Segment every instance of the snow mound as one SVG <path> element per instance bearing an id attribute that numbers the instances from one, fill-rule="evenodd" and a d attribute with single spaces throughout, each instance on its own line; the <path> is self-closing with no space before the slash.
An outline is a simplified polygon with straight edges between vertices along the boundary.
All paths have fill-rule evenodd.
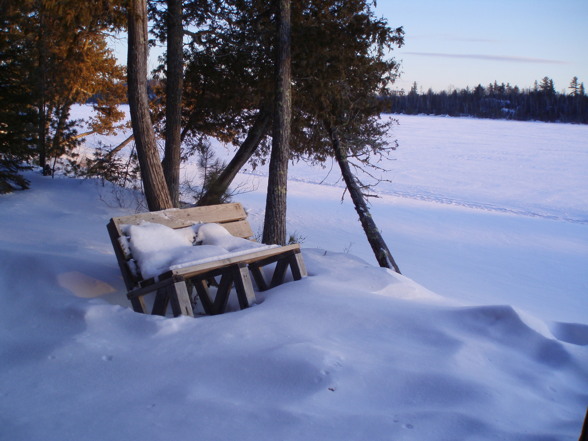
<path id="1" fill-rule="evenodd" d="M 553 325 L 551 329 L 554 334 L 559 340 L 581 346 L 588 346 L 588 325 L 585 324 L 556 322 Z"/>
<path id="2" fill-rule="evenodd" d="M 488 441 L 575 440 L 579 436 L 588 398 L 588 362 L 585 288 L 586 224 L 475 212 L 470 209 L 443 210 L 431 203 L 405 205 L 396 200 L 373 207 L 402 259 L 405 274 L 419 273 L 446 284 L 443 297 L 408 279 L 347 253 L 334 253 L 335 247 L 355 243 L 353 250 L 359 252 L 364 239 L 351 208 L 347 212 L 326 186 L 292 184 L 293 226 L 316 234 L 302 251 L 310 276 L 258 294 L 259 304 L 245 310 L 218 316 L 166 318 L 133 313 L 125 296 L 126 292 L 105 226 L 110 218 L 134 212 L 117 206 L 109 185 L 102 187 L 89 180 L 49 179 L 30 173 L 31 191 L 0 196 L 0 409 L 2 425 L 0 438 L 13 441 L 44 440 L 76 441 L 193 439 L 210 440 L 374 440 L 473 440 Z M 437 168 L 415 167 L 415 175 L 432 179 L 440 195 L 463 188 L 476 192 L 476 186 L 446 184 Z M 513 170 L 528 169 L 528 157 L 542 158 L 534 144 L 520 143 L 521 158 L 508 156 Z M 260 214 L 266 197 L 261 190 L 241 197 Z M 173 238 L 170 248 L 193 249 L 194 228 L 183 239 Z M 479 167 L 459 167 L 468 183 L 479 170 L 494 170 L 486 160 Z M 580 202 L 577 172 L 564 188 Z M 515 174 L 505 173 L 498 190 L 521 188 L 511 179 Z M 415 155 L 429 156 L 430 149 L 402 149 Z M 580 142 L 575 154 L 561 155 L 561 147 L 553 153 L 577 162 Z M 432 160 L 448 156 L 443 142 Z M 511 145 L 496 144 L 491 151 L 508 152 Z M 459 294 L 459 282 L 468 278 L 477 282 L 463 285 Z M 565 137 L 568 128 L 555 130 Z"/>
<path id="3" fill-rule="evenodd" d="M 221 225 L 216 223 L 207 223 L 199 226 L 195 240 L 197 244 L 210 245 L 222 247 L 231 253 L 236 252 L 249 250 L 266 247 L 265 245 L 242 238 L 233 236 Z"/>

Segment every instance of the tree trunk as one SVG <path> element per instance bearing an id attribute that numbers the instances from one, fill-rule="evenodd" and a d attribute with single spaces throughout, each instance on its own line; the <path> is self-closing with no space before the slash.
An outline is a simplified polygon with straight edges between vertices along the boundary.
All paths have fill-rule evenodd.
<path id="1" fill-rule="evenodd" d="M 165 153 L 163 161 L 163 169 L 168 189 L 174 206 L 179 208 L 181 145 L 181 107 L 183 83 L 183 43 L 182 0 L 167 0 L 167 64 L 166 87 L 166 116 L 165 139 Z"/>
<path id="2" fill-rule="evenodd" d="M 57 157 L 61 156 L 65 152 L 59 147 L 63 142 L 63 133 L 69 114 L 71 105 L 68 102 L 56 110 L 57 122 L 54 133 L 51 150 L 51 154 Z"/>
<path id="3" fill-rule="evenodd" d="M 341 172 L 367 238 L 374 253 L 377 261 L 380 266 L 392 269 L 401 275 L 400 270 L 393 258 L 370 213 L 365 198 L 357 181 L 350 168 L 345 149 L 341 144 L 336 133 L 333 129 L 328 129 L 335 156 L 341 170 Z"/>
<path id="4" fill-rule="evenodd" d="M 157 148 L 155 136 L 149 111 L 147 89 L 147 11 L 146 0 L 129 0 L 128 5 L 128 86 L 129 104 L 134 136 L 148 208 L 151 211 L 166 209 L 173 206 L 166 184 Z"/>
<path id="5" fill-rule="evenodd" d="M 43 174 L 46 175 L 47 155 L 47 146 L 46 139 L 47 135 L 46 94 L 46 72 L 47 68 L 46 64 L 47 56 L 47 47 L 44 35 L 45 19 L 45 15 L 43 2 L 39 2 L 39 23 L 38 46 L 39 67 L 38 88 L 39 98 L 38 107 L 39 114 L 38 125 L 38 133 L 37 146 L 39 157 L 39 164 L 43 171 Z"/>
<path id="6" fill-rule="evenodd" d="M 207 192 L 198 200 L 197 205 L 201 206 L 214 204 L 218 202 L 223 194 L 226 193 L 235 176 L 251 157 L 267 132 L 271 118 L 270 112 L 263 107 L 259 112 L 253 125 L 249 131 L 245 140 L 241 145 L 230 162 L 223 170 L 218 177 L 210 186 Z"/>
<path id="7" fill-rule="evenodd" d="M 268 244 L 277 244 L 284 245 L 286 241 L 287 182 L 288 173 L 289 147 L 291 127 L 291 33 L 290 0 L 278 0 L 277 52 L 276 57 L 276 83 L 275 106 L 272 136 L 272 150 L 270 159 L 264 228 L 262 242 Z"/>

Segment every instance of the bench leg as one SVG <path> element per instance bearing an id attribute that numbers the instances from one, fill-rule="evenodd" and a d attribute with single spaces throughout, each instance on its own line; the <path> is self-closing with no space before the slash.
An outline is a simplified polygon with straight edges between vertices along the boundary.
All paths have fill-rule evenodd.
<path id="1" fill-rule="evenodd" d="M 157 289 L 156 294 L 153 305 L 152 311 L 152 315 L 156 315 L 165 316 L 169 302 L 170 296 L 168 286 L 164 286 L 164 287 Z"/>
<path id="2" fill-rule="evenodd" d="M 131 304 L 135 312 L 147 314 L 147 308 L 145 303 L 143 297 L 135 297 L 130 299 Z"/>
<path id="3" fill-rule="evenodd" d="M 259 291 L 264 291 L 268 289 L 270 289 L 269 288 L 265 280 L 265 278 L 263 274 L 262 267 L 254 263 L 249 265 L 249 268 L 257 287 Z"/>
<path id="4" fill-rule="evenodd" d="M 174 317 L 179 317 L 177 316 L 184 315 L 194 317 L 190 296 L 188 292 L 187 286 L 185 281 L 179 281 L 174 283 L 169 287 L 170 295 L 170 301 L 172 310 Z"/>
<path id="5" fill-rule="evenodd" d="M 296 252 L 290 259 L 290 264 L 291 270 L 294 280 L 299 280 L 304 277 L 308 275 L 304 261 L 300 252 Z"/>
<path id="6" fill-rule="evenodd" d="M 289 266 L 294 280 L 298 280 L 307 276 L 307 272 L 302 255 L 299 251 L 290 251 L 290 252 L 252 263 L 249 266 L 251 273 L 260 291 L 270 289 L 283 283 L 288 268 Z M 261 271 L 264 266 L 274 263 L 276 263 L 269 285 L 266 282 Z"/>
<path id="7" fill-rule="evenodd" d="M 270 288 L 275 287 L 283 283 L 286 272 L 290 263 L 290 259 L 289 256 L 285 256 L 276 262 L 276 266 L 270 283 Z"/>
<path id="8" fill-rule="evenodd" d="M 230 267 L 223 271 L 219 284 L 212 308 L 212 315 L 221 314 L 225 312 L 231 290 L 233 285 L 233 281 L 234 277 L 232 273 L 232 269 Z"/>
<path id="9" fill-rule="evenodd" d="M 244 309 L 250 306 L 256 302 L 256 299 L 249 271 L 245 264 L 241 264 L 234 266 L 233 273 L 235 287 L 239 301 L 240 309 Z"/>
<path id="10" fill-rule="evenodd" d="M 208 288 L 208 283 L 204 280 L 199 278 L 195 278 L 191 280 L 193 284 L 196 289 L 198 297 L 202 304 L 204 311 L 207 315 L 213 314 L 213 302 L 211 301 L 210 294 Z"/>

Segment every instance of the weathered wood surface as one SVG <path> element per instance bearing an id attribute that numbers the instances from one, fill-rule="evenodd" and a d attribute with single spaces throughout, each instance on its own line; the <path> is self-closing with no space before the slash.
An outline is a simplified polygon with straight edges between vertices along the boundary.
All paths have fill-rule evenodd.
<path id="1" fill-rule="evenodd" d="M 223 258 L 210 262 L 189 266 L 168 271 L 155 278 L 144 280 L 134 274 L 128 267 L 133 257 L 126 254 L 119 240 L 123 236 L 122 225 L 137 225 L 143 222 L 159 223 L 174 228 L 181 228 L 198 223 L 220 223 L 234 236 L 249 238 L 253 235 L 244 209 L 239 203 L 180 209 L 172 209 L 120 217 L 111 219 L 107 227 L 128 292 L 127 296 L 136 312 L 149 313 L 143 297 L 148 294 L 156 292 L 151 314 L 164 315 L 170 305 L 174 316 L 183 315 L 194 316 L 191 288 L 194 288 L 206 314 L 219 314 L 225 311 L 231 289 L 235 288 L 240 308 L 251 306 L 255 301 L 252 277 L 259 290 L 265 290 L 283 283 L 287 269 L 290 268 L 294 280 L 298 280 L 307 275 L 299 244 L 294 244 L 255 251 L 243 255 Z M 262 268 L 273 263 L 277 263 L 269 283 L 265 279 Z M 217 286 L 215 298 L 211 297 L 209 288 L 211 283 Z M 217 284 L 215 277 L 220 279 Z"/>
<path id="2" fill-rule="evenodd" d="M 224 258 L 210 262 L 178 269 L 171 270 L 170 274 L 187 278 L 206 273 L 211 270 L 217 268 L 225 267 L 240 263 L 247 264 L 255 263 L 256 261 L 272 257 L 284 255 L 290 251 L 299 251 L 301 247 L 297 244 L 267 249 L 259 251 L 253 251 L 250 253 L 243 255 L 234 257 Z"/>
<path id="3" fill-rule="evenodd" d="M 246 221 L 247 215 L 240 203 L 231 203 L 202 207 L 194 207 L 182 209 L 174 209 L 144 213 L 115 218 L 113 220 L 120 232 L 121 225 L 137 225 L 143 222 L 147 222 L 158 223 L 176 229 L 192 225 L 195 223 L 221 223 L 226 229 L 233 228 L 235 232 L 228 230 L 234 235 L 246 238 L 253 236 L 249 223 Z"/>

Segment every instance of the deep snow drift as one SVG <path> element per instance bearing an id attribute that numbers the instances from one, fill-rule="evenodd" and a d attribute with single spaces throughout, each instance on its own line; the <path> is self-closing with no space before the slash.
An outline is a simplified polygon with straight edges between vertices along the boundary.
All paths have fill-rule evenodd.
<path id="1" fill-rule="evenodd" d="M 31 174 L 32 190 L 0 197 L 0 438 L 10 440 L 275 440 L 577 440 L 588 401 L 588 272 L 588 229 L 585 191 L 587 127 L 418 117 L 403 118 L 395 133 L 401 144 L 392 178 L 397 181 L 373 206 L 374 216 L 406 277 L 375 267 L 350 202 L 340 203 L 341 190 L 335 185 L 318 185 L 326 171 L 294 166 L 289 188 L 289 229 L 304 237 L 303 252 L 310 277 L 259 294 L 259 304 L 247 310 L 211 317 L 172 319 L 132 313 L 105 228 L 108 218 L 133 212 L 134 206 L 122 208 L 116 204 L 125 194 L 93 181 L 45 178 Z M 263 218 L 264 169 L 238 177 L 256 190 L 236 198 L 248 208 L 255 231 Z M 567 142 L 565 165 L 556 154 L 539 155 L 545 145 L 531 136 L 538 130 L 544 143 Z M 478 159 L 454 164 L 458 177 L 442 161 L 461 151 Z M 532 181 L 530 167 L 552 182 Z M 491 173 L 502 178 L 493 188 L 484 181 Z M 469 135 L 472 140 L 467 148 L 459 143 Z M 421 138 L 425 132 L 432 140 L 428 145 Z M 548 186 L 558 193 L 543 193 Z"/>

